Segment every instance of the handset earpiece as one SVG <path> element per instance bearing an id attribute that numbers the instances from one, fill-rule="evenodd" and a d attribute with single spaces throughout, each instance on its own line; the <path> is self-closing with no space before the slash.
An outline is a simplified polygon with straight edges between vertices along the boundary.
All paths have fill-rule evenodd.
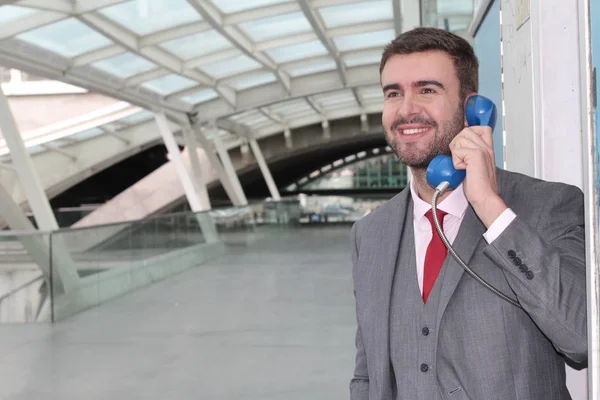
<path id="1" fill-rule="evenodd" d="M 430 163 L 426 172 L 426 177 L 429 184 L 435 188 L 443 182 L 447 182 L 450 189 L 454 189 L 459 186 L 466 176 L 466 170 L 455 170 L 451 157 L 446 155 L 437 155 Z M 469 126 L 489 126 L 494 130 L 497 118 L 497 109 L 492 100 L 480 95 L 473 95 L 467 101 L 465 111 L 467 122 Z"/>

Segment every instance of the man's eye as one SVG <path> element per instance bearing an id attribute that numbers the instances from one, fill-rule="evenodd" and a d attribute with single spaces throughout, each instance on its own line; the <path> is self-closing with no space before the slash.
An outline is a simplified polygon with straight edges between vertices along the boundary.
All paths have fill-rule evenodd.
<path id="1" fill-rule="evenodd" d="M 397 97 L 399 94 L 396 92 L 390 92 L 389 94 L 388 92 L 388 97 Z"/>
<path id="2" fill-rule="evenodd" d="M 435 91 L 433 89 L 429 88 L 424 88 L 423 90 L 422 88 L 422 93 L 427 94 L 435 93 Z"/>

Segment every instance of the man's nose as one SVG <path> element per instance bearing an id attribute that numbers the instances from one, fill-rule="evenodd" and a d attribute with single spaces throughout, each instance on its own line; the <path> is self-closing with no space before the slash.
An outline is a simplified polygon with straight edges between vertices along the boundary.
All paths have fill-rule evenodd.
<path id="1" fill-rule="evenodd" d="M 409 96 L 405 96 L 404 100 L 398 109 L 398 116 L 404 117 L 405 119 L 410 120 L 410 118 L 421 113 L 422 108 L 418 101 L 412 96 L 408 95 Z"/>

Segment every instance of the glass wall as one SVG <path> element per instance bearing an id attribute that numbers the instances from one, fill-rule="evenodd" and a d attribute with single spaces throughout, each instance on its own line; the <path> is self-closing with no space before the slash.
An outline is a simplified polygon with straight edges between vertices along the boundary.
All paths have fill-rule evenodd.
<path id="1" fill-rule="evenodd" d="M 405 187 L 407 183 L 407 170 L 405 165 L 401 164 L 393 154 L 382 155 L 362 160 L 339 168 L 313 179 L 309 178 L 307 182 L 299 185 L 297 190 L 346 189 L 396 189 L 399 191 Z"/>
<path id="2" fill-rule="evenodd" d="M 475 35 L 474 42 L 475 51 L 480 63 L 479 74 L 479 92 L 483 95 L 491 99 L 497 106 L 499 117 L 493 134 L 495 159 L 498 167 L 504 167 L 503 140 L 503 124 L 502 117 L 503 113 L 502 94 L 502 72 L 501 49 L 500 26 L 500 13 L 499 0 L 494 0 Z"/>

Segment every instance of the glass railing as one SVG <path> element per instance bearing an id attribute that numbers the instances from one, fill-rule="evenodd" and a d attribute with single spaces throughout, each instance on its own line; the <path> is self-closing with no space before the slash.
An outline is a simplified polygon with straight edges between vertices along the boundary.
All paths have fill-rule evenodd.
<path id="1" fill-rule="evenodd" d="M 51 258 L 51 234 L 38 231 L 26 232 L 5 232 L 0 232 L 0 323 L 27 323 L 48 322 L 52 321 L 51 296 L 52 265 Z"/>
<path id="2" fill-rule="evenodd" d="M 287 229 L 295 229 L 308 224 L 342 221 L 351 222 L 365 214 L 365 203 L 332 204 L 333 199 L 318 204 L 310 200 L 303 202 L 295 198 L 276 202 L 263 202 L 240 207 L 223 208 L 201 213 L 183 212 L 153 216 L 140 220 L 78 228 L 62 229 L 52 232 L 0 232 L 0 323 L 25 323 L 57 321 L 173 275 L 209 262 L 232 249 L 250 245 Z"/>
<path id="3" fill-rule="evenodd" d="M 299 203 L 293 199 L 280 202 L 257 203 L 242 207 L 217 209 L 202 213 L 183 212 L 149 217 L 141 220 L 54 231 L 46 233 L 5 231 L 0 234 L 0 323 L 25 323 L 57 321 L 135 290 L 205 263 L 225 253 L 228 247 L 247 245 L 270 234 L 275 230 L 293 227 L 299 223 L 301 215 Z"/>

